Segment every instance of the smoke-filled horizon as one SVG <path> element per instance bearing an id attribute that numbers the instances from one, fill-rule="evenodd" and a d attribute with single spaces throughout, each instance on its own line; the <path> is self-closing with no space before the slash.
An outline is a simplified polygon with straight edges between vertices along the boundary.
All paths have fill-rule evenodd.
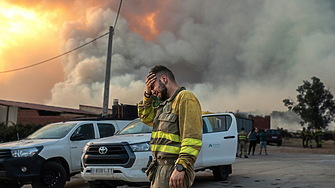
<path id="1" fill-rule="evenodd" d="M 316 76 L 332 91 L 335 87 L 335 81 L 333 76 L 335 52 L 334 2 L 327 0 L 289 0 L 285 1 L 263 0 L 248 1 L 240 0 L 211 1 L 191 0 L 178 0 L 156 1 L 139 0 L 135 1 L 123 1 L 120 16 L 116 26 L 113 44 L 112 69 L 110 91 L 110 101 L 116 99 L 125 104 L 136 104 L 143 96 L 145 79 L 152 66 L 161 64 L 166 66 L 174 72 L 178 84 L 195 93 L 202 105 L 202 110 L 216 112 L 236 111 L 257 112 L 265 115 L 275 111 L 286 111 L 287 109 L 283 104 L 283 99 L 290 97 L 295 100 L 297 94 L 296 88 L 311 77 Z M 61 58 L 62 71 L 56 71 L 64 77 L 53 82 L 51 88 L 39 100 L 45 104 L 78 108 L 79 104 L 102 106 L 108 36 L 94 42 L 90 45 Z M 80 9 L 76 9 L 73 17 L 68 13 L 68 17 L 62 16 L 63 21 L 58 29 L 59 33 L 58 38 L 60 54 L 85 43 L 107 32 L 109 27 L 114 24 L 118 7 L 119 1 L 105 1 L 101 0 L 79 5 Z M 40 0 L 30 4 L 29 7 L 65 7 L 69 10 L 80 4 L 78 0 L 52 2 Z M 21 1 L 15 0 L 10 2 L 20 5 Z M 283 126 L 272 124 L 274 128 Z"/>

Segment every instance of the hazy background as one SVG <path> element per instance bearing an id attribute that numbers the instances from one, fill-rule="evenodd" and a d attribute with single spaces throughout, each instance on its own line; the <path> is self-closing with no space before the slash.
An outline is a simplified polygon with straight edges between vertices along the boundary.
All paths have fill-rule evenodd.
<path id="1" fill-rule="evenodd" d="M 289 97 L 296 99 L 296 88 L 303 84 L 303 80 L 310 80 L 312 76 L 317 76 L 334 95 L 335 81 L 334 77 L 335 63 L 335 25 L 334 18 L 335 2 L 330 0 L 255 0 L 251 1 L 241 0 L 213 0 L 209 1 L 195 0 L 167 0 L 163 1 L 149 0 L 123 0 L 120 16 L 115 31 L 113 49 L 110 101 L 116 99 L 125 104 L 134 104 L 143 98 L 145 78 L 151 67 L 158 64 L 166 65 L 174 72 L 178 83 L 195 93 L 201 102 L 202 110 L 216 112 L 239 111 L 256 115 L 272 115 L 272 128 L 283 127 L 290 130 L 300 129 L 297 118 L 286 113 L 279 115 L 272 111 L 288 111 L 281 100 Z M 68 0 L 49 1 L 45 0 L 8 0 L 0 2 L 0 72 L 33 64 L 58 55 L 85 43 L 108 32 L 109 27 L 114 24 L 120 0 L 94 0 L 90 1 Z M 10 73 L 0 74 L 0 99 L 46 104 L 65 107 L 78 108 L 79 104 L 98 106 L 102 106 L 108 35 L 81 49 L 60 58 L 36 67 Z"/>

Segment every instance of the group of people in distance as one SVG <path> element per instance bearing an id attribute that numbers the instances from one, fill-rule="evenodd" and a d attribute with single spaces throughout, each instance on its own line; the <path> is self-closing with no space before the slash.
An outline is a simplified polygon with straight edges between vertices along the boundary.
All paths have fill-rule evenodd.
<path id="1" fill-rule="evenodd" d="M 303 129 L 301 132 L 302 144 L 304 148 L 313 148 L 312 142 L 313 136 L 314 138 L 316 143 L 316 147 L 318 148 L 322 148 L 322 138 L 323 134 L 321 129 L 320 128 L 316 128 L 314 134 L 310 127 L 307 128 L 307 131 L 304 126 Z M 335 131 L 334 132 L 335 134 Z"/>
<path id="2" fill-rule="evenodd" d="M 247 136 L 247 134 L 244 129 L 243 126 L 238 134 L 238 138 L 237 157 L 242 157 L 242 148 L 244 151 L 244 157 L 247 158 L 248 158 L 248 154 L 249 156 L 252 148 L 252 155 L 254 155 L 255 150 L 257 143 L 257 135 L 259 136 L 260 142 L 260 151 L 259 155 L 263 154 L 262 153 L 262 151 L 263 147 L 265 151 L 265 155 L 267 155 L 267 145 L 266 141 L 267 135 L 264 129 L 260 130 L 259 133 L 257 133 L 255 128 L 252 128 L 252 129 Z M 250 141 L 249 146 L 249 150 L 247 154 L 247 145 L 248 141 Z"/>

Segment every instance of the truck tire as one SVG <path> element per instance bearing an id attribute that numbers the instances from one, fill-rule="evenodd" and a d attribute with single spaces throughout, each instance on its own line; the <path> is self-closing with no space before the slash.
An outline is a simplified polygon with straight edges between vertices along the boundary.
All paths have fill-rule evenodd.
<path id="1" fill-rule="evenodd" d="M 222 166 L 218 166 L 214 167 L 213 172 L 214 178 L 219 181 L 223 181 L 227 179 L 229 175 L 229 172 L 230 174 L 228 167 L 230 166 L 224 165 L 220 165 Z"/>
<path id="2" fill-rule="evenodd" d="M 277 146 L 281 146 L 282 144 L 282 142 L 278 142 L 277 145 Z"/>
<path id="3" fill-rule="evenodd" d="M 43 166 L 40 172 L 38 179 L 33 180 L 32 183 L 32 187 L 35 188 L 63 188 L 66 182 L 66 172 L 63 166 L 60 164 L 56 162 L 50 161 L 51 162 L 46 162 Z"/>

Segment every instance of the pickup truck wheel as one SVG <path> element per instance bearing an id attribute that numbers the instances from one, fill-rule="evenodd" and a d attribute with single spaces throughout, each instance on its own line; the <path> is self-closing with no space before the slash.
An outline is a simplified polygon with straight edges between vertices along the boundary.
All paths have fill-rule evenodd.
<path id="1" fill-rule="evenodd" d="M 39 178 L 35 180 L 32 181 L 32 187 L 35 188 L 63 188 L 66 182 L 66 172 L 63 166 L 60 164 L 56 162 L 51 161 L 44 164 L 40 172 Z"/>
<path id="2" fill-rule="evenodd" d="M 229 175 L 228 169 L 227 166 L 221 165 L 222 166 L 218 166 L 214 167 L 213 172 L 214 177 L 216 180 L 223 181 L 227 179 Z"/>

